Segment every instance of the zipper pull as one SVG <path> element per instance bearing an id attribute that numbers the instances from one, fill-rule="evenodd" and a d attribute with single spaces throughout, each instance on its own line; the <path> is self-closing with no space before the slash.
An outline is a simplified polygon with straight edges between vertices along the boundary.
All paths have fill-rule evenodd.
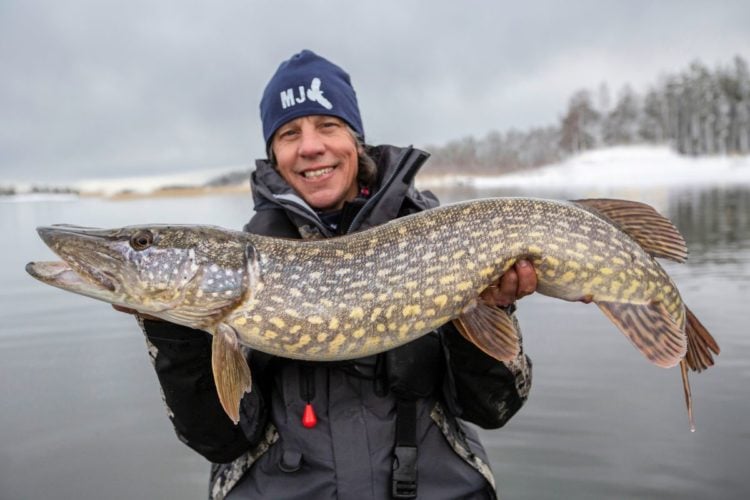
<path id="1" fill-rule="evenodd" d="M 309 429 L 315 427 L 317 423 L 317 417 L 314 410 L 312 405 L 309 401 L 305 406 L 302 417 L 301 421 L 303 426 L 304 427 Z"/>

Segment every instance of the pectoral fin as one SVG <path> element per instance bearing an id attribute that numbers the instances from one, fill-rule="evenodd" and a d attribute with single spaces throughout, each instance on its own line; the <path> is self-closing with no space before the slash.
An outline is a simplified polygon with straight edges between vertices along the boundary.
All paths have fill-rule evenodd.
<path id="1" fill-rule="evenodd" d="M 509 361 L 517 357 L 520 351 L 519 338 L 514 322 L 504 309 L 479 301 L 476 307 L 460 315 L 453 322 L 462 336 L 475 345 L 488 355 L 500 361 Z"/>
<path id="2" fill-rule="evenodd" d="M 687 350 L 687 342 L 686 335 L 661 302 L 654 302 L 647 304 L 617 303 L 611 302 L 596 302 L 602 311 L 652 363 L 665 368 L 674 366 L 682 360 Z"/>
<path id="3" fill-rule="evenodd" d="M 216 388 L 222 406 L 229 417 L 236 425 L 239 421 L 239 406 L 244 393 L 250 392 L 252 386 L 250 369 L 242 352 L 235 330 L 228 325 L 221 323 L 213 335 L 212 350 L 212 366 Z"/>

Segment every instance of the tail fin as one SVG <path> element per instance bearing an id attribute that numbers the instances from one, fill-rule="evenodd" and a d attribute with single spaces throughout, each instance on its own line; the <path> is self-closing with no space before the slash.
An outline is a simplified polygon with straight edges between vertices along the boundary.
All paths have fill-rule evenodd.
<path id="1" fill-rule="evenodd" d="M 685 328 L 688 341 L 688 346 L 687 353 L 685 357 L 687 364 L 691 370 L 698 372 L 708 368 L 714 364 L 713 354 L 719 355 L 720 349 L 716 341 L 707 330 L 689 309 L 685 306 L 686 316 L 686 324 Z"/>

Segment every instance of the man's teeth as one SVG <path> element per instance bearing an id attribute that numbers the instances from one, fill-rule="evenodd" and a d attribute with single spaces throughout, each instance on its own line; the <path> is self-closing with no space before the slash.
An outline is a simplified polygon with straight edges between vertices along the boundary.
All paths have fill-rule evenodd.
<path id="1" fill-rule="evenodd" d="M 334 169 L 331 167 L 327 167 L 329 168 L 325 168 L 317 170 L 306 171 L 302 174 L 307 178 L 313 178 L 321 176 L 326 174 L 332 171 Z"/>

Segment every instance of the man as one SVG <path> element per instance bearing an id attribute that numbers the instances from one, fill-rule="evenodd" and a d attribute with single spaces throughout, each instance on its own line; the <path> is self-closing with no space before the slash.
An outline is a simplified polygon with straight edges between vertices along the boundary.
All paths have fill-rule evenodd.
<path id="1" fill-rule="evenodd" d="M 182 441 L 213 462 L 210 498 L 248 499 L 253 498 L 283 499 L 494 498 L 495 488 L 488 461 L 476 435 L 459 417 L 487 428 L 501 427 L 524 403 L 530 386 L 530 363 L 523 353 L 510 363 L 497 362 L 463 339 L 451 324 L 390 352 L 349 362 L 315 363 L 284 359 L 257 352 L 247 353 L 253 376 L 253 390 L 242 399 L 239 424 L 235 426 L 225 414 L 216 395 L 210 367 L 210 341 L 206 333 L 162 321 L 140 318 L 176 432 Z M 411 182 L 428 155 L 416 149 L 366 145 L 355 93 L 348 75 L 341 68 L 307 50 L 283 62 L 267 85 L 260 106 L 269 160 L 259 161 L 251 179 L 256 213 L 245 228 L 249 232 L 288 238 L 329 238 L 382 224 L 394 218 L 438 205 L 432 193 L 416 191 Z M 522 261 L 482 294 L 485 301 L 500 306 L 508 306 L 537 287 L 532 265 Z"/>

